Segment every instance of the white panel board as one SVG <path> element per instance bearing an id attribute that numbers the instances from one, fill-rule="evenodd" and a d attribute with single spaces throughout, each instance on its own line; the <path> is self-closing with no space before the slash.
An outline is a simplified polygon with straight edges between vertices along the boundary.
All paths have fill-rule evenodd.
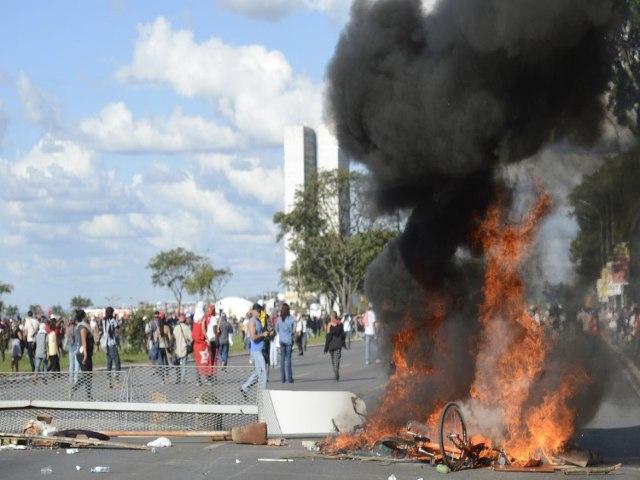
<path id="1" fill-rule="evenodd" d="M 354 426 L 362 423 L 364 419 L 355 412 L 351 398 L 357 398 L 358 413 L 366 414 L 366 408 L 363 401 L 350 392 L 265 390 L 262 393 L 264 403 L 271 403 L 274 409 L 280 434 L 284 436 L 322 436 L 335 434 L 334 421 L 341 432 L 352 430 Z M 268 426 L 269 433 L 269 419 L 266 419 Z"/>

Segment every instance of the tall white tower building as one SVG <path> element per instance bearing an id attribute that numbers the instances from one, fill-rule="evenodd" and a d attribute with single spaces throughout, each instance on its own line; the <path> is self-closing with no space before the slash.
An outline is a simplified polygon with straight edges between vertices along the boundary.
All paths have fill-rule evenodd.
<path id="1" fill-rule="evenodd" d="M 293 126 L 285 127 L 284 142 L 284 203 L 285 213 L 290 213 L 295 203 L 295 194 L 299 189 L 308 185 L 310 178 L 320 170 L 331 170 L 338 169 L 349 170 L 349 160 L 345 153 L 339 149 L 337 140 L 325 125 L 317 127 L 317 133 L 313 128 L 304 126 Z M 341 228 L 347 228 L 349 215 L 348 207 L 349 201 L 348 192 L 341 192 L 336 202 L 336 215 L 339 216 Z M 285 269 L 289 270 L 295 259 L 295 255 L 289 249 L 290 240 L 286 234 L 284 239 L 285 253 Z"/>
<path id="2" fill-rule="evenodd" d="M 290 213 L 295 203 L 295 194 L 298 189 L 308 184 L 310 178 L 317 170 L 317 139 L 315 131 L 311 127 L 299 126 L 285 127 L 284 146 L 284 205 L 285 213 Z M 286 234 L 284 238 L 285 254 L 285 270 L 289 269 L 295 260 L 295 256 L 289 247 L 290 243 L 290 236 Z"/>

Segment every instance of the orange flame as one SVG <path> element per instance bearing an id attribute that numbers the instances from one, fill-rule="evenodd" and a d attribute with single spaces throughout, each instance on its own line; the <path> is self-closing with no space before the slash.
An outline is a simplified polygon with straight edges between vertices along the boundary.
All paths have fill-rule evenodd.
<path id="1" fill-rule="evenodd" d="M 486 262 L 483 292 L 484 302 L 479 309 L 479 320 L 482 328 L 475 350 L 475 378 L 469 388 L 471 412 L 497 411 L 502 430 L 497 438 L 487 439 L 485 443 L 498 443 L 511 455 L 522 460 L 537 455 L 543 450 L 554 452 L 560 449 L 573 432 L 574 413 L 567 407 L 567 401 L 576 394 L 579 383 L 585 381 L 586 373 L 575 367 L 571 375 L 546 372 L 545 360 L 553 347 L 553 341 L 529 315 L 524 301 L 525 287 L 520 272 L 536 234 L 540 220 L 550 210 L 550 197 L 539 184 L 539 197 L 529 213 L 517 224 L 507 223 L 504 204 L 499 201 L 490 208 L 473 238 L 484 254 Z M 430 314 L 419 320 L 406 315 L 398 330 L 390 335 L 391 359 L 395 369 L 389 379 L 385 393 L 376 409 L 369 415 L 365 430 L 356 435 L 341 435 L 331 443 L 329 449 L 353 449 L 372 445 L 383 437 L 397 434 L 409 419 L 429 426 L 432 437 L 436 435 L 438 418 L 442 407 L 447 401 L 456 400 L 454 390 L 443 384 L 429 391 L 427 397 L 416 398 L 416 383 L 437 375 L 440 383 L 447 383 L 448 372 L 440 372 L 434 360 L 450 354 L 442 342 L 434 341 L 430 346 L 435 352 L 425 360 L 424 334 L 435 335 L 447 317 L 447 309 L 442 299 L 433 293 L 424 302 L 431 307 Z"/>

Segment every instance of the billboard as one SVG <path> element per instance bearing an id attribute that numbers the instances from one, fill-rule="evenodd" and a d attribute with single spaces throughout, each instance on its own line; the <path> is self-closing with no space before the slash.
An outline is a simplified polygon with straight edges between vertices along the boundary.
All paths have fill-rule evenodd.
<path id="1" fill-rule="evenodd" d="M 610 282 L 615 285 L 625 285 L 629 284 L 630 278 L 630 256 L 628 242 L 615 244 L 612 261 L 610 262 Z"/>

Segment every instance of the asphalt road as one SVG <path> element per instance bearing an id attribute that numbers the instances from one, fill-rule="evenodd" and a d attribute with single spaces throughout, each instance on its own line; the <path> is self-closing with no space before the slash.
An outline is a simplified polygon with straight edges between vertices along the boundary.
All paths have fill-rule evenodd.
<path id="1" fill-rule="evenodd" d="M 40 468 L 51 466 L 54 478 L 76 479 L 93 478 L 98 475 L 114 479 L 162 480 L 169 479 L 271 479 L 296 478 L 312 480 L 343 479 L 386 480 L 393 474 L 397 480 L 435 479 L 439 475 L 435 468 L 422 464 L 348 460 L 320 460 L 302 446 L 301 439 L 287 439 L 288 446 L 277 447 L 237 445 L 230 442 L 211 443 L 204 439 L 171 438 L 174 447 L 158 449 L 156 454 L 147 451 L 100 449 L 82 449 L 76 454 L 66 454 L 64 450 L 37 449 L 26 451 L 0 451 L 0 480 L 41 478 Z M 585 448 L 599 448 L 606 463 L 621 461 L 625 464 L 617 473 L 625 478 L 640 478 L 640 378 L 619 362 L 619 374 L 613 379 L 604 402 L 591 422 L 574 436 L 576 443 Z M 385 377 L 384 367 L 380 364 L 365 366 L 362 342 L 358 342 L 343 354 L 341 382 L 334 382 L 329 356 L 323 355 L 321 347 L 309 347 L 304 356 L 294 355 L 294 384 L 282 385 L 278 370 L 273 370 L 268 388 L 318 391 L 327 390 L 348 390 L 366 399 L 384 393 Z M 468 470 L 451 474 L 461 478 L 482 480 L 506 475 L 513 480 L 528 479 L 558 478 L 563 474 L 523 473 L 500 473 L 490 470 Z M 112 473 L 98 474 L 88 473 L 94 465 L 109 465 Z M 240 365 L 248 363 L 248 356 L 240 355 L 232 358 L 229 364 Z M 263 461 L 259 459 L 277 459 L 290 458 L 292 462 Z M 128 439 L 132 443 L 143 444 L 152 439 Z"/>

